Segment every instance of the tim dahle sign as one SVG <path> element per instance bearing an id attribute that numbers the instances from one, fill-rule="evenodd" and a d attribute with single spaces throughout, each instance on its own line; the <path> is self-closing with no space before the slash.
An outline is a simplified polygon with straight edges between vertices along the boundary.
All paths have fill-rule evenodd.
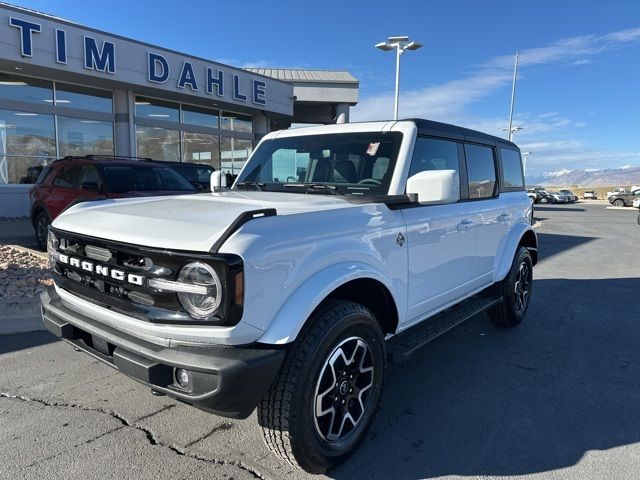
<path id="1" fill-rule="evenodd" d="M 233 100 L 261 105 L 266 105 L 266 83 L 257 79 L 252 79 L 250 91 L 242 91 L 240 83 L 240 78 L 238 74 L 225 75 L 225 71 L 206 66 L 196 70 L 192 62 L 184 60 L 181 65 L 171 65 L 163 54 L 147 51 L 147 80 L 152 83 L 163 84 L 168 82 L 173 67 L 179 69 L 176 86 L 179 89 L 189 89 L 193 92 L 202 92 L 224 98 L 225 92 L 225 82 L 231 82 L 231 92 Z M 85 69 L 116 75 L 116 44 L 106 40 L 99 42 L 91 36 L 83 35 L 83 65 Z M 42 28 L 41 24 L 14 17 L 9 17 L 9 25 L 19 30 L 20 34 L 20 52 L 22 57 L 32 57 L 34 43 Z M 55 61 L 59 64 L 66 65 L 68 60 L 68 54 L 67 31 L 55 27 Z"/>

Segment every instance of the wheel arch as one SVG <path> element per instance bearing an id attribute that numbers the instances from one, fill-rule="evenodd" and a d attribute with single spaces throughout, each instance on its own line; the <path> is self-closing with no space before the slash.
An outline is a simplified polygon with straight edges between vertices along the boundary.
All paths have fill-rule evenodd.
<path id="1" fill-rule="evenodd" d="M 497 258 L 497 268 L 495 269 L 494 282 L 501 281 L 507 274 L 511 266 L 515 254 L 518 248 L 522 246 L 526 247 L 530 252 L 532 259 L 532 263 L 535 267 L 538 261 L 538 242 L 536 233 L 529 224 L 520 223 L 510 232 L 502 250 L 502 256 Z"/>
<path id="2" fill-rule="evenodd" d="M 268 344 L 285 344 L 293 342 L 314 312 L 327 301 L 337 299 L 356 302 L 370 309 L 380 324 L 384 334 L 395 333 L 400 319 L 399 303 L 393 292 L 390 282 L 379 272 L 369 265 L 349 263 L 329 267 L 315 274 L 301 285 L 285 302 L 258 342 Z"/>
<path id="3" fill-rule="evenodd" d="M 36 218 L 39 213 L 44 212 L 47 216 L 51 217 L 45 206 L 42 202 L 35 202 L 31 208 L 30 213 L 30 218 L 31 224 L 34 228 L 35 226 L 35 222 Z"/>

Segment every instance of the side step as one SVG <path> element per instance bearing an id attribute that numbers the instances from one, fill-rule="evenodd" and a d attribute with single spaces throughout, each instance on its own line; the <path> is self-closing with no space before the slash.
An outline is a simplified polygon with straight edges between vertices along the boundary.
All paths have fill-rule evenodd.
<path id="1" fill-rule="evenodd" d="M 423 321 L 389 339 L 387 343 L 387 350 L 389 361 L 395 363 L 400 363 L 407 360 L 416 350 L 470 318 L 502 302 L 502 297 L 498 298 L 488 296 L 488 292 L 482 292 Z"/>

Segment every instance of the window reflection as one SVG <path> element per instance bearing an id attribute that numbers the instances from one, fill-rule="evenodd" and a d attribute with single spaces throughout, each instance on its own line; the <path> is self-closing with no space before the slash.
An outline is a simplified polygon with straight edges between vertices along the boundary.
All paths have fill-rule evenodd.
<path id="1" fill-rule="evenodd" d="M 18 76 L 0 73 L 0 99 L 7 100 L 40 104 L 53 104 L 53 83 L 49 81 Z"/>
<path id="2" fill-rule="evenodd" d="M 226 173 L 230 173 L 234 175 L 238 174 L 246 162 L 253 149 L 253 145 L 251 140 L 247 140 L 230 137 L 221 137 L 221 169 Z"/>
<path id="3" fill-rule="evenodd" d="M 60 83 L 56 83 L 56 98 L 55 102 L 58 106 L 95 111 L 97 112 L 112 113 L 113 109 L 112 92 L 105 90 L 99 90 L 73 85 L 64 84 Z"/>
<path id="4" fill-rule="evenodd" d="M 229 130 L 233 131 L 240 132 L 252 133 L 252 117 L 228 112 L 223 112 L 221 116 L 221 128 L 225 130 Z"/>
<path id="5" fill-rule="evenodd" d="M 179 131 L 157 127 L 143 126 L 137 125 L 136 130 L 137 156 L 151 158 L 155 160 L 176 161 L 180 161 L 180 146 Z"/>
<path id="6" fill-rule="evenodd" d="M 204 163 L 219 169 L 220 163 L 220 143 L 219 136 L 185 131 L 183 134 L 183 157 L 185 162 Z"/>
<path id="7" fill-rule="evenodd" d="M 58 116 L 58 136 L 59 156 L 76 155 L 87 155 L 91 154 L 100 155 L 114 155 L 113 122 L 107 122 Z"/>
<path id="8" fill-rule="evenodd" d="M 149 119 L 175 122 L 179 122 L 179 104 L 145 97 L 136 97 L 135 102 L 135 115 L 142 118 Z"/>

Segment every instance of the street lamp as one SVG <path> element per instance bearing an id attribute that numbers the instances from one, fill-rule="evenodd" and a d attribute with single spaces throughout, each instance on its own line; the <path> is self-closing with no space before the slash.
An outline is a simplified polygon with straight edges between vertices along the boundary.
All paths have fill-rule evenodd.
<path id="1" fill-rule="evenodd" d="M 513 141 L 512 140 L 513 133 L 517 132 L 525 128 L 523 127 L 515 126 L 517 127 L 503 128 L 500 130 L 505 131 L 509 131 L 509 141 Z"/>
<path id="2" fill-rule="evenodd" d="M 421 43 L 414 41 L 410 41 L 408 36 L 389 36 L 387 42 L 381 42 L 375 45 L 375 47 L 383 51 L 387 51 L 396 50 L 396 71 L 395 88 L 394 111 L 394 120 L 398 120 L 399 89 L 400 67 L 400 55 L 404 54 L 407 51 L 417 50 L 423 46 Z"/>

